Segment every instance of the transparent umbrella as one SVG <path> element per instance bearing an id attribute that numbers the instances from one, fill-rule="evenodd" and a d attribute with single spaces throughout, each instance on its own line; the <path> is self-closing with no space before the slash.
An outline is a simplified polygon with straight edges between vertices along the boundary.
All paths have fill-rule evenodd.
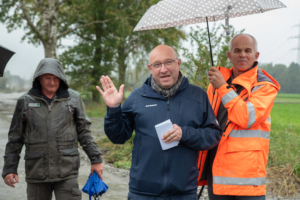
<path id="1" fill-rule="evenodd" d="M 229 18 L 231 18 L 260 13 L 266 12 L 272 10 L 286 7 L 283 3 L 278 0 L 161 0 L 157 4 L 150 7 L 140 20 L 136 26 L 133 31 L 138 31 L 154 29 L 162 29 L 172 27 L 201 23 L 206 22 L 207 24 L 211 56 L 212 64 L 213 65 L 212 51 L 211 48 L 210 38 L 208 22 L 212 22 L 225 19 L 226 29 L 226 34 L 229 35 Z"/>

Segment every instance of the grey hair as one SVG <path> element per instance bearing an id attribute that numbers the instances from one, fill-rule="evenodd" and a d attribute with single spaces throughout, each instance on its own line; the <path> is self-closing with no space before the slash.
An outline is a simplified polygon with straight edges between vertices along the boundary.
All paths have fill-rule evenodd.
<path id="1" fill-rule="evenodd" d="M 241 33 L 236 35 L 232 38 L 231 39 L 229 45 L 229 51 L 231 52 L 233 49 L 232 50 L 233 46 L 233 40 L 237 37 L 241 35 L 249 36 L 251 39 L 252 37 L 252 39 L 254 43 L 253 47 L 254 49 L 254 53 L 258 52 L 257 51 L 257 41 L 252 35 L 244 33 Z"/>

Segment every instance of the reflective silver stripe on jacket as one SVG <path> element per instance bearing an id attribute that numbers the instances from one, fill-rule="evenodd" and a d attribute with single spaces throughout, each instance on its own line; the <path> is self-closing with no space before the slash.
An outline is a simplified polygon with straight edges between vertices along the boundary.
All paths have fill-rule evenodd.
<path id="1" fill-rule="evenodd" d="M 251 92 L 253 93 L 254 92 L 263 86 L 265 85 L 260 85 L 258 86 L 253 87 Z"/>
<path id="2" fill-rule="evenodd" d="M 266 120 L 270 123 L 271 123 L 271 120 L 270 115 Z"/>
<path id="3" fill-rule="evenodd" d="M 238 96 L 238 94 L 233 90 L 231 90 L 231 91 L 224 95 L 221 99 L 222 102 L 224 106 L 231 100 L 234 98 Z"/>
<path id="4" fill-rule="evenodd" d="M 265 139 L 269 139 L 270 137 L 270 132 L 258 130 L 232 130 L 230 134 L 229 133 L 229 137 L 242 138 L 243 138 L 250 137 L 248 138 L 260 137 Z"/>
<path id="5" fill-rule="evenodd" d="M 255 112 L 255 108 L 253 104 L 251 102 L 247 101 L 246 103 L 248 111 L 248 116 L 249 116 L 248 120 L 248 124 L 247 128 L 249 128 L 255 123 L 256 119 Z"/>
<path id="6" fill-rule="evenodd" d="M 266 177 L 248 178 L 241 178 L 229 177 L 213 176 L 213 184 L 230 185 L 264 185 L 266 184 Z"/>

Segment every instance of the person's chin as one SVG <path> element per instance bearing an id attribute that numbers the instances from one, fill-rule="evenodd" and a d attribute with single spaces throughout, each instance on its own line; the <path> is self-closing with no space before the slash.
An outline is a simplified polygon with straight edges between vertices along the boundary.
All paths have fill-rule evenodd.
<path id="1" fill-rule="evenodd" d="M 248 63 L 242 62 L 243 63 L 239 63 L 238 67 L 239 71 L 244 71 L 248 70 L 251 66 L 248 65 Z"/>
<path id="2" fill-rule="evenodd" d="M 173 86 L 169 83 L 163 83 L 165 84 L 161 84 L 161 87 L 164 89 L 169 89 Z"/>

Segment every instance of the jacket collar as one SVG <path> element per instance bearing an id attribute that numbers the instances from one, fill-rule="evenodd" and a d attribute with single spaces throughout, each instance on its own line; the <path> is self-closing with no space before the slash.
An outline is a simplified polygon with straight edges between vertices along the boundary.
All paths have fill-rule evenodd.
<path id="1" fill-rule="evenodd" d="M 140 95 L 153 98 L 157 98 L 165 100 L 168 100 L 160 94 L 157 93 L 151 86 L 151 81 L 152 75 L 149 75 L 151 76 L 147 78 L 142 87 L 142 94 Z M 182 83 L 177 91 L 174 96 L 175 96 L 187 87 L 189 82 L 187 78 L 185 77 L 183 77 Z M 172 100 L 172 97 L 171 98 Z"/>
<path id="2" fill-rule="evenodd" d="M 250 93 L 253 85 L 256 81 L 257 79 L 258 67 L 258 63 L 259 62 L 255 61 L 252 67 L 248 70 L 242 74 L 232 80 L 232 85 L 237 84 L 242 86 L 243 87 Z M 225 80 L 228 80 L 231 76 L 233 72 L 233 67 L 230 69 L 222 67 L 220 67 L 220 70 Z"/>

